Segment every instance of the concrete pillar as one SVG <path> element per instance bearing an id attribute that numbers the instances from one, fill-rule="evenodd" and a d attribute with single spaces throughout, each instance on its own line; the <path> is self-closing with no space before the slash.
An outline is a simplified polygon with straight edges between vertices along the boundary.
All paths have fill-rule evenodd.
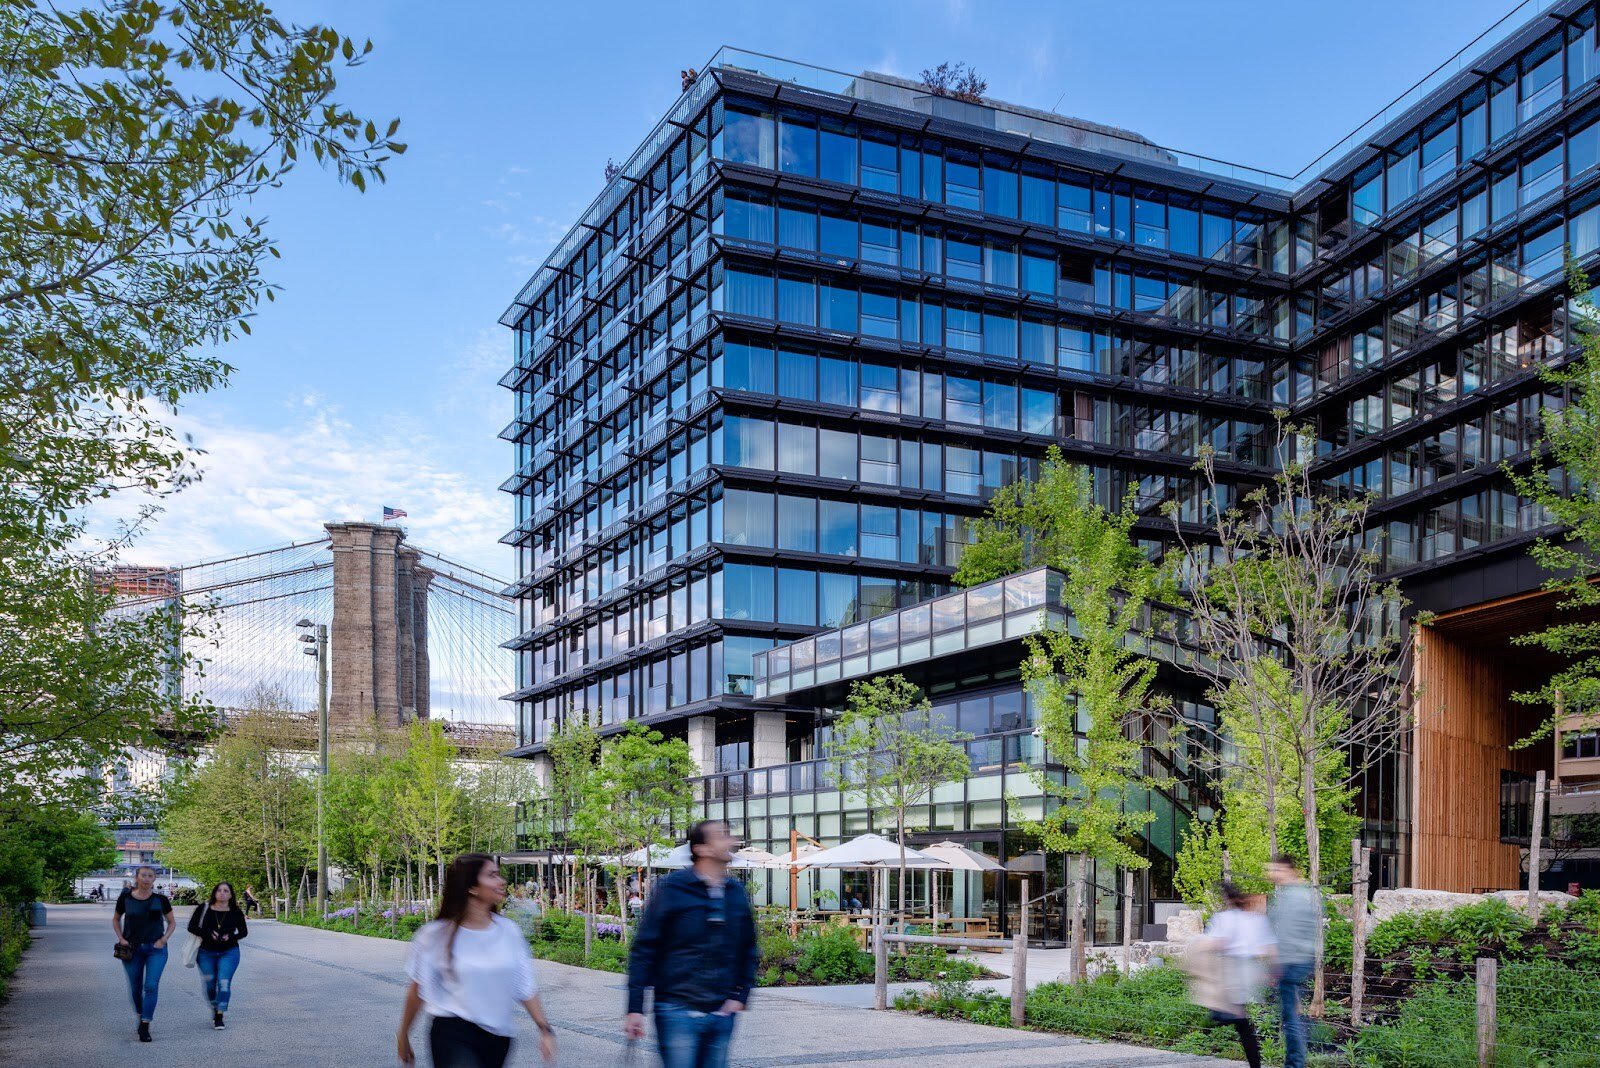
<path id="1" fill-rule="evenodd" d="M 532 761 L 534 779 L 540 789 L 546 791 L 550 788 L 553 772 L 553 759 L 549 753 L 542 752 L 534 755 Z"/>
<path id="2" fill-rule="evenodd" d="M 716 739 L 716 718 L 711 715 L 702 715 L 689 718 L 686 723 L 687 739 L 691 757 L 702 776 L 715 773 Z"/>
<path id="3" fill-rule="evenodd" d="M 781 711 L 762 711 L 752 711 L 752 732 L 751 765 L 756 768 L 769 767 L 784 764 L 787 760 L 787 745 L 786 714 Z"/>

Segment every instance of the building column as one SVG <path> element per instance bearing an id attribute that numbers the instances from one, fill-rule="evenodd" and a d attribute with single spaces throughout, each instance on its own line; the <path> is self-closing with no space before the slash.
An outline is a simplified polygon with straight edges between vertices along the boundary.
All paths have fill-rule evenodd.
<path id="1" fill-rule="evenodd" d="M 701 776 L 715 773 L 716 737 L 716 718 L 712 715 L 691 716 L 686 723 L 687 741 L 691 756 Z"/>
<path id="2" fill-rule="evenodd" d="M 553 774 L 553 757 L 547 752 L 535 753 L 532 759 L 533 773 L 534 779 L 539 789 L 543 791 L 549 791 Z"/>
<path id="3" fill-rule="evenodd" d="M 759 768 L 781 765 L 787 762 L 787 743 L 786 714 L 781 711 L 761 711 L 752 711 L 752 732 L 751 767 Z"/>

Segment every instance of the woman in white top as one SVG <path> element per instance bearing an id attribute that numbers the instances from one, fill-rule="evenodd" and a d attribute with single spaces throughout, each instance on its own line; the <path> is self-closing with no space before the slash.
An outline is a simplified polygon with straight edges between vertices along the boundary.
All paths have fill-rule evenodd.
<path id="1" fill-rule="evenodd" d="M 415 1064 L 409 1033 L 419 1011 L 425 1006 L 432 1019 L 428 1041 L 435 1068 L 503 1068 L 516 1030 L 515 1011 L 520 1003 L 540 1030 L 542 1055 L 553 1064 L 557 1045 L 537 991 L 530 948 L 519 926 L 493 910 L 505 900 L 506 883 L 493 859 L 483 854 L 463 854 L 447 868 L 438 918 L 415 932 L 407 962 L 408 985 L 397 1045 L 401 1065 Z"/>
<path id="2" fill-rule="evenodd" d="M 1212 1019 L 1218 1023 L 1230 1023 L 1238 1032 L 1249 1068 L 1261 1068 L 1260 1047 L 1248 1006 L 1257 999 L 1276 949 L 1276 942 L 1266 915 L 1264 896 L 1246 894 L 1226 881 L 1221 888 L 1226 906 L 1213 915 L 1204 933 L 1207 946 L 1219 954 L 1223 962 L 1222 977 L 1231 1007 L 1226 1010 L 1212 1009 Z"/>

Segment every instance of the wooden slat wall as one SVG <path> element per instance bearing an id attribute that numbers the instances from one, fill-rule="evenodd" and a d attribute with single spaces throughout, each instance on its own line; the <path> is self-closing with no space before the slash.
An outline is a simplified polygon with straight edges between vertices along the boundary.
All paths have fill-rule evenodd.
<path id="1" fill-rule="evenodd" d="M 1504 769 L 1535 773 L 1545 756 L 1544 747 L 1513 750 L 1508 747 L 1526 733 L 1529 711 L 1510 701 L 1511 689 L 1524 687 L 1528 680 L 1510 680 L 1508 657 L 1493 657 L 1455 641 L 1447 634 L 1424 627 L 1416 649 L 1417 689 L 1413 735 L 1413 850 L 1411 882 L 1415 887 L 1460 892 L 1481 888 L 1516 888 L 1521 882 L 1519 847 L 1499 842 L 1500 772 Z"/>

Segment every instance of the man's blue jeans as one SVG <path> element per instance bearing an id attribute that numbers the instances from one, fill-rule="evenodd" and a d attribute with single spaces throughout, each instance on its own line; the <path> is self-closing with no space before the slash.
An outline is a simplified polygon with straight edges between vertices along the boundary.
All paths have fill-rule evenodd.
<path id="1" fill-rule="evenodd" d="M 157 1004 L 159 983 L 168 959 L 168 949 L 164 946 L 157 948 L 152 942 L 132 945 L 133 956 L 123 964 L 134 1009 L 142 1021 L 151 1021 Z"/>
<path id="2" fill-rule="evenodd" d="M 1306 1022 L 1300 1011 L 1300 1003 L 1305 983 L 1311 974 L 1313 966 L 1311 962 L 1285 964 L 1281 966 L 1277 985 L 1283 1039 L 1285 1050 L 1285 1068 L 1305 1068 L 1307 1052 Z"/>
<path id="3" fill-rule="evenodd" d="M 208 1002 L 216 1012 L 223 1013 L 228 1012 L 231 990 L 231 981 L 240 961 L 240 950 L 237 945 L 222 951 L 199 949 L 196 964 L 203 978 L 204 991 Z"/>
<path id="4" fill-rule="evenodd" d="M 658 1045 L 664 1068 L 727 1068 L 730 1042 L 736 1016 L 702 1012 L 678 1005 L 656 1003 L 654 1011 Z"/>

